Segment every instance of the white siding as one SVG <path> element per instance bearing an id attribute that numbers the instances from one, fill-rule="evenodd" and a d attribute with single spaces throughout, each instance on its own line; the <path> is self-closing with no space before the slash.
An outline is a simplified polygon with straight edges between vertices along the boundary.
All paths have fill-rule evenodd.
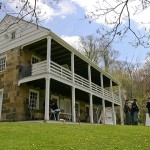
<path id="1" fill-rule="evenodd" d="M 42 28 L 32 24 L 25 21 L 20 20 L 18 23 L 14 23 L 9 29 L 4 32 L 3 31 L 8 28 L 10 21 L 11 23 L 15 21 L 16 21 L 14 17 L 10 16 L 8 16 L 4 18 L 0 24 L 0 53 L 4 52 L 11 49 L 22 45 L 35 40 L 39 38 L 43 37 L 49 34 L 48 30 Z M 11 34 L 14 30 L 16 32 L 16 36 L 15 39 L 11 39 Z"/>

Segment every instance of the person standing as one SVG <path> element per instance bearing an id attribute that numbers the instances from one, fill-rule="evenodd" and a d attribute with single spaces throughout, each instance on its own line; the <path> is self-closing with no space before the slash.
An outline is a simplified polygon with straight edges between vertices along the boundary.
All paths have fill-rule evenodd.
<path id="1" fill-rule="evenodd" d="M 150 116 L 150 97 L 148 97 L 148 100 L 146 106 L 148 110 L 149 118 Z"/>
<path id="2" fill-rule="evenodd" d="M 132 125 L 138 125 L 138 116 L 139 108 L 137 104 L 137 99 L 134 99 L 132 104 L 131 107 L 131 115 Z"/>
<path id="3" fill-rule="evenodd" d="M 128 99 L 127 101 L 126 99 L 124 107 L 125 119 L 125 124 L 127 125 L 131 125 L 131 113 L 130 115 L 131 111 L 131 110 L 128 103 Z"/>

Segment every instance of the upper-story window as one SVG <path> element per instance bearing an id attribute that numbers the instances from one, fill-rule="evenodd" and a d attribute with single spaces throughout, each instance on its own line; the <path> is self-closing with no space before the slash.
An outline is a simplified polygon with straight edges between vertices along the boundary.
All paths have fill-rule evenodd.
<path id="1" fill-rule="evenodd" d="M 32 55 L 31 60 L 31 64 L 34 64 L 40 62 L 42 60 L 40 58 L 34 55 Z"/>
<path id="2" fill-rule="evenodd" d="M 16 31 L 13 31 L 11 34 L 11 39 L 15 39 L 16 37 Z"/>
<path id="3" fill-rule="evenodd" d="M 38 91 L 31 89 L 30 88 L 29 95 L 29 108 L 32 109 L 39 109 L 39 91 Z"/>
<path id="4" fill-rule="evenodd" d="M 0 72 L 4 71 L 6 68 L 6 56 L 0 56 Z"/>

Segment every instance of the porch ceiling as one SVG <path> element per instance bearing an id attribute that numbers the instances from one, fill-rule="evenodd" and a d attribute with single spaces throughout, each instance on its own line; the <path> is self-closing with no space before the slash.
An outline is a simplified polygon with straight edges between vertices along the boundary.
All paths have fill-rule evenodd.
<path id="1" fill-rule="evenodd" d="M 51 92 L 64 97 L 68 97 L 70 100 L 72 96 L 71 91 L 71 87 L 58 81 L 51 79 L 50 84 L 50 90 Z M 45 79 L 39 79 L 39 80 L 27 82 L 26 84 L 31 87 L 35 89 L 44 90 L 45 90 Z M 85 92 L 80 90 L 81 89 L 76 89 L 75 92 L 75 96 L 76 100 L 78 100 L 86 102 L 88 105 L 90 101 L 89 100 L 89 94 Z M 100 105 L 102 105 L 102 99 L 95 96 L 93 96 L 93 104 Z M 106 100 L 106 106 L 108 105 Z"/>
<path id="2" fill-rule="evenodd" d="M 60 44 L 54 40 L 52 38 L 51 45 L 51 50 L 52 48 L 51 55 L 51 60 L 61 65 L 67 64 L 71 71 L 71 52 L 64 47 Z M 43 39 L 43 40 L 36 42 L 25 47 L 28 49 L 39 56 L 44 60 L 46 59 L 47 47 L 47 39 Z M 87 79 L 88 79 L 88 63 L 82 60 L 82 59 L 75 55 L 74 59 L 75 69 L 75 73 Z M 99 71 L 92 67 L 91 72 L 92 82 L 93 82 L 98 85 L 101 86 L 100 79 L 100 75 Z M 104 87 L 110 87 L 110 79 L 108 77 L 104 76 Z M 113 82 L 113 86 L 117 85 L 115 84 L 117 83 Z"/>

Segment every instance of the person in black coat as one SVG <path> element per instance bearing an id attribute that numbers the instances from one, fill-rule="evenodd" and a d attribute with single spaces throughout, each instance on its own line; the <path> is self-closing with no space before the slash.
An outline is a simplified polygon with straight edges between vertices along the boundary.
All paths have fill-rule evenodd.
<path id="1" fill-rule="evenodd" d="M 148 110 L 149 118 L 150 116 L 150 97 L 148 97 L 148 100 L 146 106 Z"/>
<path id="2" fill-rule="evenodd" d="M 50 100 L 50 110 L 51 108 L 54 112 L 55 114 L 55 118 L 58 122 L 59 118 L 60 110 L 58 107 L 56 102 L 52 100 Z"/>
<path id="3" fill-rule="evenodd" d="M 134 99 L 132 104 L 131 107 L 131 113 L 132 125 L 138 125 L 138 116 L 139 108 L 137 104 L 137 99 Z"/>
<path id="4" fill-rule="evenodd" d="M 125 119 L 125 124 L 127 125 L 131 125 L 131 113 L 130 115 L 131 110 L 128 103 L 128 99 L 127 101 L 126 99 L 124 107 Z"/>

